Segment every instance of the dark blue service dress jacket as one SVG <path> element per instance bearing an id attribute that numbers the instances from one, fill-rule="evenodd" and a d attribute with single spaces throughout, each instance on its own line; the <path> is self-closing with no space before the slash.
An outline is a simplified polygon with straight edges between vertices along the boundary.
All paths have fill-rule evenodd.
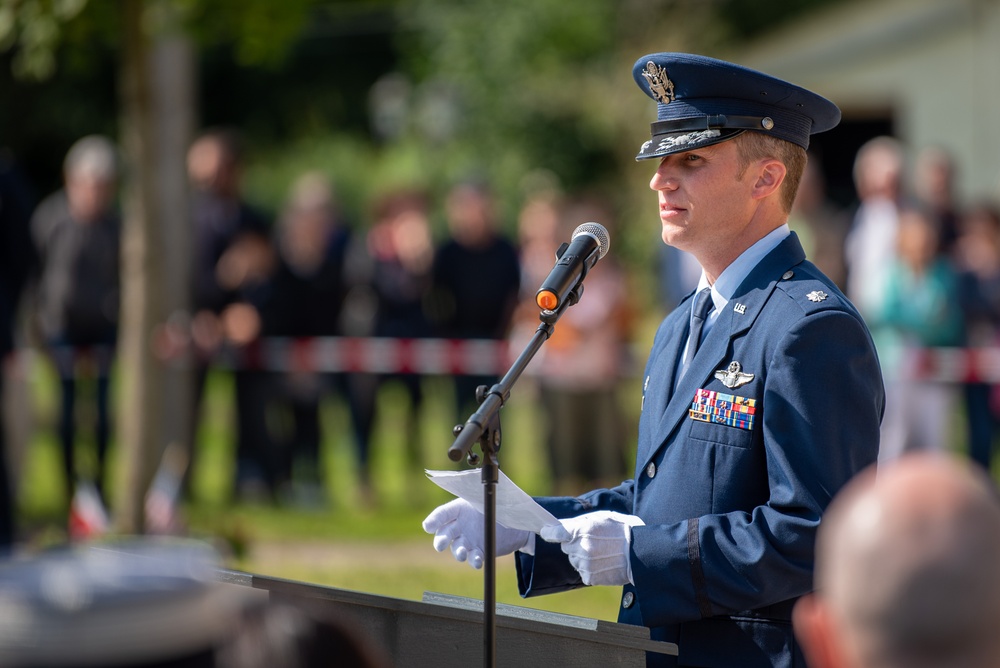
<path id="1" fill-rule="evenodd" d="M 838 490 L 857 472 L 876 461 L 884 399 L 883 383 L 873 341 L 859 313 L 833 283 L 808 261 L 794 233 L 782 241 L 747 276 L 705 337 L 686 374 L 675 384 L 675 370 L 687 337 L 690 296 L 662 322 L 646 366 L 635 475 L 614 489 L 596 490 L 579 497 L 537 499 L 557 517 L 570 517 L 601 509 L 640 516 L 646 525 L 633 528 L 630 558 L 634 584 L 624 587 L 618 621 L 651 627 L 652 638 L 679 644 L 678 658 L 648 654 L 649 665 L 719 667 L 804 666 L 790 623 L 794 600 L 812 589 L 815 533 L 822 513 Z M 558 545 L 538 539 L 534 556 L 516 553 L 519 586 L 522 596 L 548 594 L 584 586 Z"/>

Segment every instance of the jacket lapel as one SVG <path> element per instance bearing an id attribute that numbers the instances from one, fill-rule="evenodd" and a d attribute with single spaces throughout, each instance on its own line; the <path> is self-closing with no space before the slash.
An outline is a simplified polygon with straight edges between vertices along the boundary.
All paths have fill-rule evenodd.
<path id="1" fill-rule="evenodd" d="M 688 331 L 691 293 L 665 319 L 659 331 L 647 365 L 647 377 L 644 381 L 642 414 L 640 420 L 641 434 L 651 434 L 654 440 L 640 436 L 638 443 L 637 460 L 642 460 L 652 451 L 659 447 L 661 441 L 656 439 L 662 418 L 674 393 L 674 388 L 681 349 L 675 342 L 686 340 Z"/>
<path id="2" fill-rule="evenodd" d="M 778 282 L 787 271 L 804 260 L 805 255 L 796 235 L 792 232 L 754 268 L 736 291 L 716 320 L 684 375 L 673 390 L 676 363 L 687 335 L 686 319 L 681 319 L 682 325 L 675 327 L 670 339 L 673 351 L 669 368 L 669 384 L 662 389 L 668 399 L 655 431 L 656 436 L 648 452 L 639 453 L 641 464 L 636 470 L 643 470 L 661 446 L 669 441 L 687 416 L 696 391 L 711 382 L 715 371 L 726 367 L 731 360 L 726 359 L 732 339 L 747 332 L 760 313 Z M 688 300 L 679 309 L 690 308 Z"/>
<path id="3" fill-rule="evenodd" d="M 673 394 L 673 389 L 676 383 L 676 375 L 680 362 L 680 357 L 683 351 L 681 346 L 674 345 L 667 348 L 662 354 L 662 359 L 657 361 L 657 368 L 663 369 L 656 380 L 651 379 L 651 384 L 656 383 L 654 396 L 657 402 L 655 416 L 661 416 Z M 687 339 L 690 323 L 689 315 L 691 307 L 689 296 L 678 308 L 668 323 L 668 327 L 664 341 L 683 341 Z"/>

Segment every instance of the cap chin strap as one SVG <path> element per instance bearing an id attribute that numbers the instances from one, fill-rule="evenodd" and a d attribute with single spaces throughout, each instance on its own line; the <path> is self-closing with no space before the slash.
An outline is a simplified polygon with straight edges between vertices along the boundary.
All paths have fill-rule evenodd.
<path id="1" fill-rule="evenodd" d="M 651 135 L 655 136 L 666 133 L 713 129 L 746 129 L 762 131 L 771 130 L 774 126 L 774 120 L 768 117 L 729 115 L 717 114 L 697 117 L 655 122 L 651 124 Z"/>

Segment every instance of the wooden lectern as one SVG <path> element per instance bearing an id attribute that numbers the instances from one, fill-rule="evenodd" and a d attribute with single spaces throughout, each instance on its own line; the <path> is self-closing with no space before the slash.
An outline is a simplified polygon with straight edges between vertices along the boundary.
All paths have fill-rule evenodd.
<path id="1" fill-rule="evenodd" d="M 222 582 L 265 590 L 272 601 L 306 604 L 350 619 L 391 656 L 398 667 L 468 668 L 483 663 L 483 604 L 480 600 L 427 592 L 421 601 L 406 600 L 233 571 L 220 571 Z M 605 668 L 616 666 L 645 666 L 646 652 L 677 655 L 677 645 L 650 640 L 648 628 L 499 604 L 496 609 L 497 664 L 501 666 L 591 666 Z"/>

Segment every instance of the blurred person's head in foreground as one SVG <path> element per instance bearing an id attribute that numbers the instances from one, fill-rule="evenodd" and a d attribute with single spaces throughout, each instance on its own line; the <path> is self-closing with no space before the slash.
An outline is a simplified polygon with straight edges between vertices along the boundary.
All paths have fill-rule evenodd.
<path id="1" fill-rule="evenodd" d="M 916 453 L 861 473 L 837 495 L 824 517 L 818 533 L 814 593 L 801 599 L 794 610 L 794 628 L 812 668 L 905 668 L 987 667 L 1000 665 L 1000 511 L 996 489 L 987 475 L 973 464 L 946 454 Z"/>
<path id="2" fill-rule="evenodd" d="M 134 540 L 54 550 L 29 558 L 9 560 L 0 566 L 0 665 L 11 668 L 98 666 L 171 666 L 214 667 L 214 648 L 233 631 L 240 601 L 214 581 L 217 556 L 210 546 L 190 540 Z"/>
<path id="3" fill-rule="evenodd" d="M 373 667 L 388 665 L 362 634 L 339 617 L 321 613 L 321 609 L 269 603 L 265 591 L 222 582 L 220 557 L 209 544 L 185 539 L 134 538 L 82 547 L 59 549 L 29 558 L 16 558 L 0 563 L 0 666 L 7 668 L 67 668 L 98 667 L 137 668 L 251 668 L 267 666 L 294 668 L 334 665 Z"/>

